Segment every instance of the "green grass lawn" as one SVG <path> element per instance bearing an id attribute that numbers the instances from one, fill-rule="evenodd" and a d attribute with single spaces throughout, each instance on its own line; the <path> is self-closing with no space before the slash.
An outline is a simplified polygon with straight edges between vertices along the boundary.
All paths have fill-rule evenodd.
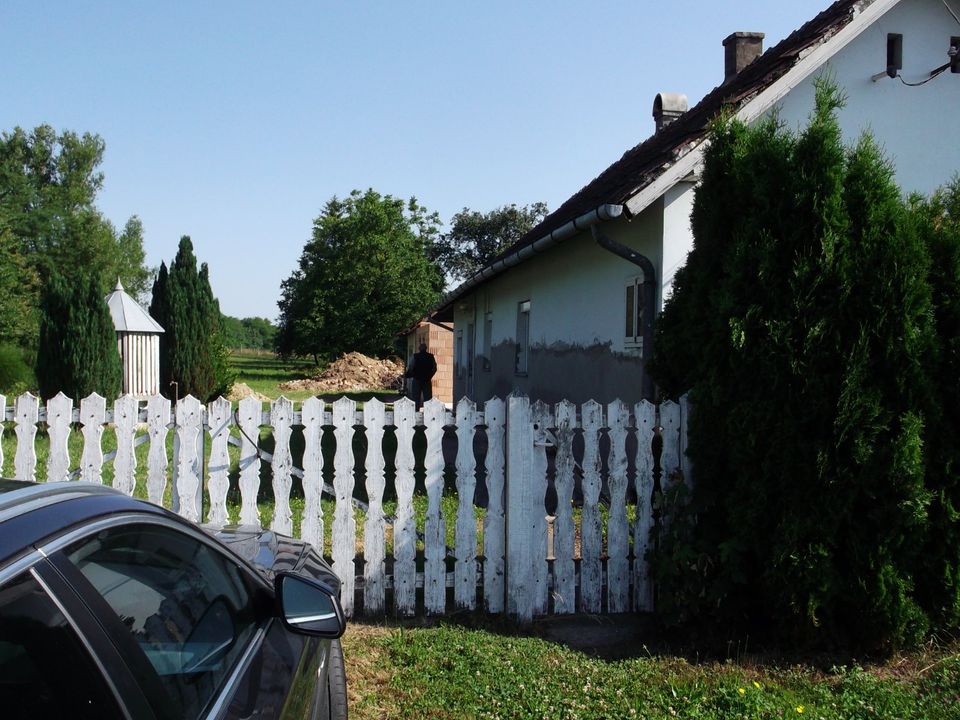
<path id="1" fill-rule="evenodd" d="M 692 662 L 669 652 L 651 653 L 639 646 L 628 660 L 607 661 L 538 637 L 536 625 L 525 633 L 495 620 L 471 617 L 463 625 L 444 620 L 429 628 L 351 623 L 343 640 L 347 667 L 351 717 L 361 720 L 389 717 L 428 718 L 514 718 L 518 720 L 618 718 L 725 720 L 731 718 L 861 720 L 946 720 L 960 717 L 960 657 L 957 645 L 897 657 L 882 663 L 863 667 L 848 661 L 826 669 L 794 659 L 742 658 L 723 661 Z"/>

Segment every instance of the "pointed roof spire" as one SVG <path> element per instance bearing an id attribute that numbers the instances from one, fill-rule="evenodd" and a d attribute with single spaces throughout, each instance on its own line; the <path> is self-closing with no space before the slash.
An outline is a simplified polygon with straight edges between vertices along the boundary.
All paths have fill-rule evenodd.
<path id="1" fill-rule="evenodd" d="M 130 332 L 163 333 L 164 329 L 131 297 L 125 292 L 118 277 L 116 288 L 105 299 L 111 314 L 115 330 L 119 332 Z"/>

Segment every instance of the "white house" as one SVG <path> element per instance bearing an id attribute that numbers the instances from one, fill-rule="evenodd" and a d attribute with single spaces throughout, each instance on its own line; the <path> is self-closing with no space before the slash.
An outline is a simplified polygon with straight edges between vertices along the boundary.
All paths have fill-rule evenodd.
<path id="1" fill-rule="evenodd" d="M 689 216 L 705 147 L 707 122 L 727 107 L 748 123 L 776 110 L 790 127 L 803 126 L 813 108 L 815 77 L 829 72 L 848 97 L 839 117 L 845 138 L 853 144 L 864 129 L 872 132 L 895 165 L 897 181 L 905 192 L 929 193 L 960 171 L 960 145 L 956 131 L 960 100 L 960 0 L 839 0 L 767 52 L 763 52 L 761 33 L 734 33 L 725 40 L 725 80 L 689 110 L 684 95 L 659 94 L 654 103 L 656 134 L 628 151 L 524 237 L 448 295 L 437 309 L 436 318 L 455 322 L 455 401 L 464 396 L 480 400 L 518 390 L 543 401 L 639 400 L 644 390 L 644 320 L 651 320 L 643 301 L 645 269 L 597 244 L 607 239 L 648 260 L 646 273 L 653 305 L 658 312 L 671 291 L 672 279 L 693 245 Z"/>

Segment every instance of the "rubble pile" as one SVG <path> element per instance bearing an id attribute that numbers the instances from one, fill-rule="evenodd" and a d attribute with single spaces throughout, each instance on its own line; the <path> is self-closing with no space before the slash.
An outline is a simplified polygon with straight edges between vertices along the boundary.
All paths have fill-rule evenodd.
<path id="1" fill-rule="evenodd" d="M 284 382 L 279 385 L 280 390 L 308 391 L 314 394 L 320 394 L 396 388 L 404 373 L 404 363 L 398 358 L 380 360 L 369 357 L 357 352 L 350 352 L 332 363 L 316 378 Z"/>
<path id="2" fill-rule="evenodd" d="M 232 402 L 236 402 L 248 397 L 253 397 L 261 401 L 270 401 L 269 397 L 250 388 L 246 383 L 236 382 L 233 385 L 226 399 Z"/>

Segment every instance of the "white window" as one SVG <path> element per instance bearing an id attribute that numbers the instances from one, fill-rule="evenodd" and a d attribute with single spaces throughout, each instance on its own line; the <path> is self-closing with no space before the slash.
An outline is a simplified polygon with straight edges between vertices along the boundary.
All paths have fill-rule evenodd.
<path id="1" fill-rule="evenodd" d="M 625 286 L 625 348 L 636 349 L 642 352 L 643 346 L 643 276 L 637 276 L 627 280 Z"/>
<path id="2" fill-rule="evenodd" d="M 515 368 L 515 374 L 520 375 L 526 375 L 528 370 L 529 342 L 530 300 L 519 302 L 518 304 L 516 345 Z"/>

